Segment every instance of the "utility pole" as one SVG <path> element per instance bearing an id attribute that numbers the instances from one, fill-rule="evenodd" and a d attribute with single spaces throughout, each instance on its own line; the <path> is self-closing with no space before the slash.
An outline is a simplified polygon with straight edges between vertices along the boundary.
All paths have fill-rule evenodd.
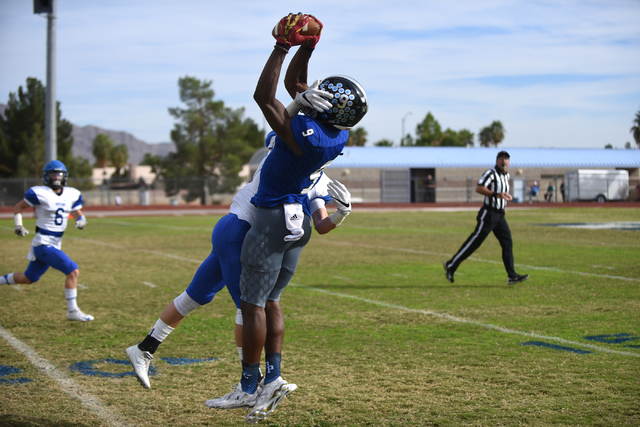
<path id="1" fill-rule="evenodd" d="M 55 74 L 56 66 L 56 59 L 55 55 L 56 49 L 56 29 L 55 25 L 56 13 L 56 0 L 34 0 L 34 14 L 47 13 L 47 77 L 46 90 L 45 113 L 45 163 L 57 159 L 57 119 Z"/>

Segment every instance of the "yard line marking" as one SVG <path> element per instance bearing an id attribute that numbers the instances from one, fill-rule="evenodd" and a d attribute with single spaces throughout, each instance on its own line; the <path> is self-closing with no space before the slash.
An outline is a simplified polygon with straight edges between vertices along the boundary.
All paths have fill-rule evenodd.
<path id="1" fill-rule="evenodd" d="M 393 273 L 390 275 L 392 276 L 406 278 L 410 277 L 408 276 L 403 274 Z"/>
<path id="2" fill-rule="evenodd" d="M 70 378 L 65 375 L 63 371 L 58 369 L 47 360 L 42 357 L 26 344 L 14 337 L 11 333 L 0 325 L 0 335 L 13 347 L 25 356 L 35 367 L 58 383 L 62 390 L 70 396 L 79 400 L 89 411 L 103 420 L 110 426 L 115 427 L 127 427 L 131 424 L 121 421 L 118 413 L 107 407 L 97 398 L 92 395 Z"/>
<path id="3" fill-rule="evenodd" d="M 318 239 L 318 242 L 327 244 L 362 247 L 362 248 L 377 249 L 402 252 L 418 254 L 422 254 L 447 257 L 451 257 L 451 255 L 444 253 L 427 251 L 392 247 L 357 244 L 346 242 L 331 241 L 324 239 Z M 537 270 L 541 270 L 580 275 L 629 281 L 640 282 L 640 279 L 609 275 L 559 269 L 554 267 L 542 267 L 516 263 L 515 266 Z M 494 264 L 503 265 L 502 261 L 487 260 L 475 257 L 469 257 L 468 259 L 473 261 Z"/>
<path id="4" fill-rule="evenodd" d="M 87 288 L 88 290 L 88 287 L 82 284 L 78 283 L 77 286 L 77 288 L 86 290 Z"/>
<path id="5" fill-rule="evenodd" d="M 19 285 L 11 285 L 12 288 L 17 291 L 23 291 L 23 288 Z"/>
<path id="6" fill-rule="evenodd" d="M 141 283 L 152 288 L 156 288 L 156 285 L 152 283 L 144 281 L 142 282 Z"/>
<path id="7" fill-rule="evenodd" d="M 525 332 L 511 329 L 491 324 L 461 318 L 444 313 L 440 313 L 427 310 L 414 309 L 397 305 L 340 293 L 329 291 L 323 289 L 292 283 L 289 285 L 343 298 L 346 298 L 390 308 L 411 312 L 430 315 L 456 322 L 470 324 L 505 333 L 514 334 L 530 337 L 560 342 L 566 344 L 576 345 L 602 352 L 626 356 L 636 357 L 640 358 L 640 353 L 636 353 L 614 350 L 589 344 L 567 340 L 558 337 L 541 335 L 531 332 Z"/>
<path id="8" fill-rule="evenodd" d="M 346 281 L 350 281 L 353 279 L 346 277 L 334 275 L 333 277 L 337 279 Z"/>

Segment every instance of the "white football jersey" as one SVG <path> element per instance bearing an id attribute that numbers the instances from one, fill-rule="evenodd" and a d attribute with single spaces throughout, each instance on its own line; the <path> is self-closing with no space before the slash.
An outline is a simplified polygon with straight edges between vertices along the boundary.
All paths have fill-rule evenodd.
<path id="1" fill-rule="evenodd" d="M 37 233 L 32 241 L 32 246 L 45 245 L 49 245 L 60 249 L 62 236 L 67 226 L 68 218 L 71 212 L 76 211 L 82 208 L 82 196 L 79 190 L 71 187 L 64 187 L 62 193 L 58 195 L 52 188 L 45 186 L 36 186 L 29 189 L 26 193 L 24 199 L 26 203 L 35 208 Z"/>
<path id="2" fill-rule="evenodd" d="M 261 162 L 253 176 L 253 180 L 242 188 L 234 197 L 229 212 L 236 215 L 240 219 L 247 221 L 250 225 L 254 223 L 256 208 L 250 201 L 257 192 L 260 180 L 260 173 L 263 165 L 270 151 Z M 324 172 L 315 185 L 307 194 L 310 200 L 311 212 L 312 214 L 320 208 L 324 208 L 326 203 L 332 199 L 328 196 L 327 184 L 331 181 Z"/>

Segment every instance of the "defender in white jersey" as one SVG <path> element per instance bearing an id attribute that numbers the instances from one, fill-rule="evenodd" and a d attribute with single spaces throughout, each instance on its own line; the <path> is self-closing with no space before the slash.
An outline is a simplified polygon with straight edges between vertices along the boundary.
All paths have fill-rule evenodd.
<path id="1" fill-rule="evenodd" d="M 66 275 L 65 286 L 65 294 L 67 301 L 67 319 L 84 322 L 94 320 L 93 316 L 84 313 L 77 307 L 77 284 L 79 272 L 77 264 L 68 257 L 61 249 L 62 237 L 67 227 L 68 218 L 70 214 L 76 221 L 76 227 L 81 230 L 86 226 L 86 219 L 82 213 L 82 195 L 76 188 L 66 187 L 68 175 L 65 165 L 61 161 L 53 160 L 46 164 L 43 171 L 43 186 L 36 186 L 29 189 L 26 193 L 24 199 L 14 206 L 15 233 L 22 237 L 30 233 L 23 227 L 22 212 L 26 209 L 31 207 L 35 208 L 36 218 L 36 233 L 27 256 L 30 263 L 26 271 L 7 274 L 0 277 L 0 284 L 31 284 L 37 282 L 50 266 L 60 271 Z"/>
<path id="2" fill-rule="evenodd" d="M 495 167 L 484 172 L 477 185 L 476 192 L 484 196 L 483 204 L 477 215 L 477 225 L 475 229 L 452 259 L 444 262 L 445 277 L 452 283 L 454 282 L 454 274 L 460 264 L 472 254 L 483 242 L 492 231 L 502 247 L 502 260 L 508 275 L 508 284 L 514 284 L 522 282 L 529 278 L 529 275 L 519 275 L 514 269 L 513 246 L 511 232 L 505 217 L 506 202 L 513 199 L 509 192 L 509 175 L 507 171 L 509 166 L 510 156 L 506 151 L 500 151 L 497 156 Z"/>
<path id="3" fill-rule="evenodd" d="M 150 364 L 159 346 L 190 312 L 212 301 L 215 295 L 226 286 L 237 307 L 235 337 L 239 357 L 242 362 L 242 314 L 240 308 L 240 291 L 239 286 L 241 270 L 240 257 L 244 238 L 255 218 L 256 208 L 250 201 L 257 191 L 260 181 L 260 175 L 266 156 L 259 165 L 251 182 L 245 185 L 233 198 L 229 213 L 217 222 L 212 233 L 212 250 L 208 258 L 201 264 L 187 289 L 167 305 L 151 330 L 144 340 L 138 344 L 127 348 L 125 352 L 134 369 L 137 379 L 144 388 L 151 388 L 148 373 Z M 336 191 L 340 191 L 340 197 L 351 199 L 348 190 L 340 182 L 330 180 L 324 172 L 308 194 L 314 227 L 319 234 L 325 234 L 336 228 L 337 217 L 343 220 L 351 211 L 339 211 L 328 217 L 325 206 L 331 199 L 330 193 L 337 197 Z M 275 133 L 271 132 L 266 139 L 266 146 L 271 150 L 275 142 Z M 291 114 L 296 114 L 300 106 L 295 100 L 288 108 Z"/>

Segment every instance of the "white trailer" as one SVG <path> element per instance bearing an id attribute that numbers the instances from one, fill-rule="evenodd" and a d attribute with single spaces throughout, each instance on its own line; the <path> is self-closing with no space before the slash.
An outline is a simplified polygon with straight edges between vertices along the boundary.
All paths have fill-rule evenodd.
<path id="1" fill-rule="evenodd" d="M 565 189 L 565 201 L 581 201 L 594 200 L 601 203 L 610 200 L 628 200 L 629 194 L 629 175 L 627 170 L 574 170 L 566 172 L 564 177 Z"/>

